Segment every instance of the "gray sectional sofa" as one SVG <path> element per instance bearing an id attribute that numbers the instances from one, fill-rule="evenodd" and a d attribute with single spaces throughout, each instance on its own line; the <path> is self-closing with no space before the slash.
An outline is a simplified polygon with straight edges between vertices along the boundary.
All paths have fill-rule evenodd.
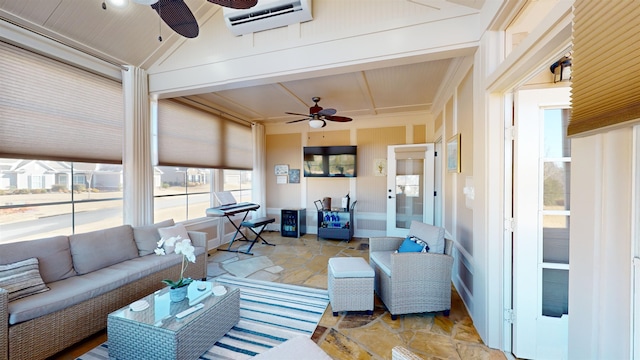
<path id="1" fill-rule="evenodd" d="M 88 233 L 52 237 L 35 240 L 0 244 L 0 267 L 36 257 L 40 276 L 48 290 L 12 300 L 9 299 L 9 292 L 0 287 L 0 360 L 11 359 L 42 359 L 52 355 L 95 333 L 105 329 L 109 313 L 166 286 L 160 280 L 179 278 L 183 256 L 174 254 L 159 256 L 153 252 L 160 237 L 157 229 L 175 225 L 172 219 L 152 225 L 140 227 L 125 225 Z M 189 263 L 184 276 L 199 279 L 206 277 L 206 233 L 188 232 L 189 237 L 196 248 L 196 263 Z"/>

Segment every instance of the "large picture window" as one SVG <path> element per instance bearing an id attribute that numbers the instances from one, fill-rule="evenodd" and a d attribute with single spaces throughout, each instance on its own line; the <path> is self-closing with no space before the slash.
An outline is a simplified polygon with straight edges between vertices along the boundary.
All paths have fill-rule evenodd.
<path id="1" fill-rule="evenodd" d="M 0 225 L 3 229 L 0 233 L 0 242 L 9 242 L 41 238 L 47 236 L 64 235 L 101 229 L 122 224 L 123 220 L 122 207 L 122 165 L 38 160 L 12 159 L 0 159 Z"/>

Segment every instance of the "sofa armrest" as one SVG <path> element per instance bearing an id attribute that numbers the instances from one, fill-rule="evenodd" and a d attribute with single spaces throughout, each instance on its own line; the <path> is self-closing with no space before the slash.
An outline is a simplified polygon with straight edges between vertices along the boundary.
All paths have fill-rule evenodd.
<path id="1" fill-rule="evenodd" d="M 8 344 L 8 326 L 9 322 L 8 317 L 8 291 L 0 287 L 0 360 L 7 360 L 9 355 L 8 352 L 9 351 Z"/>
<path id="2" fill-rule="evenodd" d="M 396 237 L 370 237 L 369 240 L 369 252 L 378 251 L 384 251 L 397 250 L 400 246 L 404 240 L 404 238 Z"/>
<path id="3" fill-rule="evenodd" d="M 423 253 L 399 253 L 391 255 L 391 271 L 393 279 L 400 282 L 406 281 L 413 282 L 437 282 L 441 281 L 448 283 L 451 281 L 453 261 L 453 257 L 445 254 Z M 421 274 L 417 278 L 416 274 Z"/>
<path id="4" fill-rule="evenodd" d="M 207 244 L 207 233 L 203 232 L 193 231 L 188 231 L 189 239 L 190 237 L 193 246 L 198 247 L 204 247 L 206 252 Z"/>

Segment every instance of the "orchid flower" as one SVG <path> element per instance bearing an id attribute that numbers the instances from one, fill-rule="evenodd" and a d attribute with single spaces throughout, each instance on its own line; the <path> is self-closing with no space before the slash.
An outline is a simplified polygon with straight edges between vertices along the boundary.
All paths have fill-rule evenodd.
<path id="1" fill-rule="evenodd" d="M 195 248 L 191 243 L 190 239 L 183 239 L 179 236 L 166 239 L 162 238 L 157 243 L 158 247 L 153 251 L 158 255 L 166 255 L 164 246 L 174 246 L 174 253 L 182 255 L 182 263 L 180 277 L 177 282 L 169 279 L 161 280 L 166 284 L 174 288 L 185 286 L 189 284 L 193 281 L 191 278 L 184 278 L 184 274 L 189 262 L 196 263 Z"/>

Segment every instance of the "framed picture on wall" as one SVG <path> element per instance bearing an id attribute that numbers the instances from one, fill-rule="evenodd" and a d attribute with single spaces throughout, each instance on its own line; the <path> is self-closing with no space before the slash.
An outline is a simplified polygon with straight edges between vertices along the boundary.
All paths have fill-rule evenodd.
<path id="1" fill-rule="evenodd" d="M 460 132 L 447 140 L 446 147 L 446 159 L 448 173 L 449 172 L 461 173 L 460 154 L 460 143 L 461 137 Z"/>
<path id="2" fill-rule="evenodd" d="M 300 181 L 300 169 L 293 169 L 289 170 L 289 183 L 299 183 Z"/>
<path id="3" fill-rule="evenodd" d="M 276 176 L 281 175 L 288 175 L 289 170 L 289 166 L 287 165 L 282 164 L 280 165 L 275 165 L 275 174 Z"/>

